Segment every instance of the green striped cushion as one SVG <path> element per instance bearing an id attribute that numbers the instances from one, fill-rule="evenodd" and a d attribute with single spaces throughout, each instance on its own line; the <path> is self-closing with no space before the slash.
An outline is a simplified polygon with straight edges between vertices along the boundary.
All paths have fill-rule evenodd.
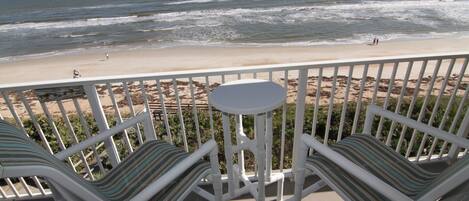
<path id="1" fill-rule="evenodd" d="M 99 191 L 105 195 L 110 200 L 128 200 L 142 190 L 149 184 L 157 179 L 179 162 L 190 155 L 172 145 L 162 141 L 152 141 L 146 143 L 140 147 L 137 151 L 133 153 L 117 167 L 111 171 L 101 180 L 92 183 L 97 186 Z M 208 162 L 201 160 L 178 178 L 175 178 L 173 182 L 155 196 L 152 200 L 175 200 L 181 196 L 183 192 L 190 188 L 193 184 L 199 181 L 201 177 L 207 174 L 211 166 Z"/>
<path id="2" fill-rule="evenodd" d="M 151 141 L 144 144 L 121 163 L 100 180 L 91 182 L 80 177 L 67 166 L 64 162 L 60 161 L 50 154 L 15 127 L 5 122 L 0 120 L 0 165 L 5 167 L 12 166 L 40 165 L 54 168 L 64 173 L 73 180 L 105 200 L 128 200 L 137 194 L 152 182 L 157 180 L 160 176 L 176 165 L 180 161 L 189 156 L 189 154 L 174 146 L 162 141 Z M 210 167 L 209 163 L 203 160 L 199 161 L 157 194 L 152 200 L 174 200 L 182 196 L 184 192 L 199 181 L 201 177 L 207 175 Z"/>
<path id="3" fill-rule="evenodd" d="M 360 166 L 403 193 L 412 198 L 416 198 L 422 190 L 426 188 L 438 174 L 429 172 L 412 163 L 377 140 L 373 136 L 365 135 L 354 135 L 344 139 L 335 145 L 330 146 L 333 150 L 341 154 L 356 164 Z M 336 188 L 352 200 L 386 200 L 384 197 L 356 178 L 348 173 L 328 159 L 321 155 L 316 154 L 307 159 L 307 166 L 335 184 Z"/>

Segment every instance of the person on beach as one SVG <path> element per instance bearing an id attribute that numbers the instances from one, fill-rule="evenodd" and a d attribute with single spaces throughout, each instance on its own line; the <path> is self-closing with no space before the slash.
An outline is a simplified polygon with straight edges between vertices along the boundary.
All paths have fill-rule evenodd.
<path id="1" fill-rule="evenodd" d="M 378 37 L 377 39 L 376 37 L 376 45 L 378 45 L 379 41 Z"/>
<path id="2" fill-rule="evenodd" d="M 105 59 L 108 60 L 109 58 L 109 53 L 106 53 L 105 55 Z"/>
<path id="3" fill-rule="evenodd" d="M 74 69 L 73 72 L 73 77 L 74 79 L 78 78 L 82 77 L 81 76 L 80 72 L 76 69 Z"/>
<path id="4" fill-rule="evenodd" d="M 375 38 L 374 36 L 372 45 L 376 45 L 376 36 Z"/>

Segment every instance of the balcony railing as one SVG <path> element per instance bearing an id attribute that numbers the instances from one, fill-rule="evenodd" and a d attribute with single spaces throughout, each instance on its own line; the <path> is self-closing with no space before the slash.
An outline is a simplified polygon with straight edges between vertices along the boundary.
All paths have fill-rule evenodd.
<path id="1" fill-rule="evenodd" d="M 469 111 L 469 74 L 468 70 L 469 52 L 444 54 L 390 57 L 257 66 L 146 74 L 86 78 L 0 85 L 0 118 L 14 123 L 51 153 L 56 153 L 129 118 L 144 110 L 152 111 L 154 125 L 158 138 L 167 140 L 189 151 L 193 150 L 209 139 L 217 139 L 220 151 L 220 159 L 223 163 L 223 136 L 220 113 L 213 108 L 207 98 L 210 91 L 220 84 L 234 80 L 249 78 L 267 79 L 278 83 L 287 89 L 287 102 L 274 112 L 274 133 L 273 168 L 287 173 L 292 166 L 295 143 L 304 132 L 309 133 L 327 144 L 336 142 L 349 135 L 362 132 L 366 105 L 377 104 L 384 108 L 453 133 L 457 132 L 465 113 Z M 68 163 L 77 173 L 90 180 L 98 179 L 143 143 L 142 127 L 138 126 L 125 131 L 121 138 L 110 139 L 67 159 Z M 399 153 L 417 163 L 444 159 L 451 145 L 446 142 L 383 119 L 376 119 L 375 136 Z M 42 179 L 33 176 L 32 178 L 5 178 L 0 187 L 0 198 L 14 198 L 38 196 L 46 196 L 51 193 Z M 247 155 L 246 169 L 254 170 L 254 165 Z M 246 133 L 251 137 L 253 130 L 248 129 Z M 245 128 L 253 124 L 246 121 Z"/>

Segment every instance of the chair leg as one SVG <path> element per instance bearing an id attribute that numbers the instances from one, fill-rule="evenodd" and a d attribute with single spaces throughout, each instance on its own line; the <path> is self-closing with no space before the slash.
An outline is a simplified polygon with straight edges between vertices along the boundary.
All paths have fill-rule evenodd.
<path id="1" fill-rule="evenodd" d="M 210 153 L 210 159 L 212 174 L 212 183 L 214 191 L 215 199 L 215 200 L 220 201 L 222 200 L 222 193 L 223 195 L 222 188 L 221 175 L 218 164 L 218 152 L 217 148 L 214 148 Z"/>
<path id="2" fill-rule="evenodd" d="M 303 187 L 305 178 L 305 163 L 307 155 L 307 147 L 302 141 L 299 146 L 296 161 L 294 173 L 295 185 L 294 196 L 294 200 L 296 201 L 300 201 L 302 198 Z"/>

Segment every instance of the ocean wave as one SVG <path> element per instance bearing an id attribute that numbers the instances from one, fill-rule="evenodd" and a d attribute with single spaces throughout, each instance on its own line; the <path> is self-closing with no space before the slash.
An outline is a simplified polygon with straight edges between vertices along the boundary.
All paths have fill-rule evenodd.
<path id="1" fill-rule="evenodd" d="M 393 20 L 410 22 L 431 27 L 437 27 L 442 24 L 444 20 L 453 22 L 457 24 L 469 25 L 469 1 L 442 2 L 440 1 L 407 1 L 385 2 L 368 2 L 351 4 L 329 5 L 301 6 L 290 6 L 262 8 L 211 9 L 161 13 L 139 16 L 136 15 L 104 18 L 95 18 L 76 20 L 49 22 L 33 22 L 0 25 L 0 32 L 12 31 L 26 29 L 56 29 L 114 25 L 119 24 L 135 23 L 147 21 L 166 22 L 178 22 L 196 24 L 210 23 L 220 25 L 254 24 L 258 23 L 273 24 L 293 24 L 312 23 L 320 21 L 325 21 L 345 23 L 351 23 L 362 20 L 368 20 L 376 18 L 385 18 Z M 207 2 L 210 0 L 189 0 L 173 2 L 172 3 L 192 2 L 196 3 Z"/>
<path id="2" fill-rule="evenodd" d="M 93 6 L 89 6 L 79 7 L 67 8 L 70 10 L 90 10 L 98 9 L 117 8 L 121 8 L 132 7 L 136 7 L 146 5 L 152 5 L 157 3 L 159 2 L 147 2 L 145 3 L 132 3 L 114 4 L 108 4 Z"/>
<path id="3" fill-rule="evenodd" d="M 33 22 L 14 24 L 8 24 L 0 25 L 0 31 L 8 31 L 26 29 L 53 29 L 74 28 L 94 26 L 103 26 L 116 24 L 120 24 L 129 23 L 147 20 L 149 20 L 144 17 L 132 16 L 125 16 L 121 17 L 99 18 L 93 18 L 81 20 L 60 21 L 56 22 L 43 22 L 31 23 Z"/>
<path id="4" fill-rule="evenodd" d="M 61 38 L 76 38 L 90 36 L 95 36 L 100 34 L 101 33 L 94 32 L 93 33 L 79 34 L 67 34 L 59 36 Z"/>
<path id="5" fill-rule="evenodd" d="M 113 8 L 130 7 L 137 5 L 135 4 L 131 4 L 128 3 L 124 4 L 106 4 L 102 5 L 92 6 L 79 7 L 69 8 L 69 10 L 74 10 L 91 9 L 98 9 L 109 8 Z"/>
<path id="6" fill-rule="evenodd" d="M 221 2 L 230 1 L 228 0 L 187 0 L 183 1 L 177 1 L 173 2 L 165 3 L 165 5 L 176 5 L 187 4 L 202 3 L 217 2 Z"/>

